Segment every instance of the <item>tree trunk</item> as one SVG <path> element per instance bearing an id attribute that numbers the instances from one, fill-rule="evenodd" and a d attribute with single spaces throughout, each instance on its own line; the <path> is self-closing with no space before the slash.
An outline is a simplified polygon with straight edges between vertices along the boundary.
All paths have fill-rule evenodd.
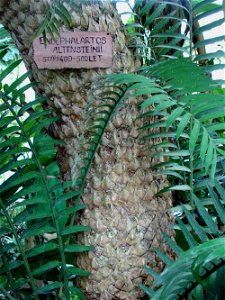
<path id="1" fill-rule="evenodd" d="M 90 171 L 84 197 L 84 201 L 87 207 L 82 217 L 82 223 L 91 226 L 92 231 L 79 238 L 84 242 L 95 246 L 95 251 L 79 256 L 77 262 L 80 267 L 90 270 L 92 274 L 88 279 L 82 280 L 80 284 L 86 292 L 87 299 L 140 299 L 142 293 L 136 283 L 145 281 L 146 275 L 143 271 L 143 266 L 150 261 L 151 266 L 161 269 L 162 265 L 158 265 L 152 247 L 166 248 L 159 230 L 168 228 L 170 220 L 166 210 L 171 207 L 170 196 L 154 197 L 155 193 L 164 186 L 165 180 L 162 176 L 153 176 L 149 170 L 150 164 L 158 162 L 145 157 L 146 146 L 139 142 L 137 129 L 141 124 L 136 119 L 138 115 L 137 100 L 130 100 L 126 105 L 112 120 Z M 111 32 L 113 39 L 113 65 L 111 69 L 69 70 L 39 70 L 33 60 L 30 38 L 45 16 L 47 7 L 46 1 L 18 0 L 0 0 L 0 21 L 11 33 L 28 69 L 32 70 L 32 79 L 37 82 L 37 92 L 48 96 L 47 106 L 56 109 L 62 118 L 51 131 L 53 135 L 65 142 L 65 147 L 59 147 L 58 157 L 63 179 L 70 178 L 71 167 L 77 154 L 79 141 L 84 129 L 84 113 L 83 109 L 87 100 L 87 91 L 96 80 L 99 75 L 111 73 L 133 71 L 138 64 L 131 52 L 127 47 L 127 42 L 124 34 L 121 30 L 122 24 L 114 8 L 109 2 L 86 1 L 90 4 L 80 4 L 81 13 L 73 12 L 73 30 L 80 31 L 100 31 Z"/>

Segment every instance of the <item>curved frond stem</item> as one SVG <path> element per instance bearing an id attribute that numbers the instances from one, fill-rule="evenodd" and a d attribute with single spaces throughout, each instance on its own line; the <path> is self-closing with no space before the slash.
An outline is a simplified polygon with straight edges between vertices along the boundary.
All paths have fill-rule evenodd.
<path id="1" fill-rule="evenodd" d="M 103 136 L 108 125 L 112 115 L 114 114 L 121 102 L 124 98 L 125 95 L 128 88 L 127 86 L 126 89 L 122 90 L 122 94 L 120 94 L 120 96 L 115 103 L 114 107 L 113 108 L 110 113 L 110 114 L 105 123 L 105 125 L 99 136 L 98 141 L 94 147 L 91 158 L 89 160 L 84 176 L 86 178 L 88 172 L 92 161 L 93 159 L 100 142 Z M 85 181 L 83 181 L 81 188 L 82 190 L 84 187 Z"/>
<path id="2" fill-rule="evenodd" d="M 0 91 L 0 95 L 6 105 L 12 114 L 26 139 L 29 146 L 33 154 L 42 179 L 43 184 L 44 184 L 50 207 L 52 214 L 51 218 L 52 216 L 53 223 L 56 229 L 57 236 L 57 240 L 59 245 L 59 251 L 61 259 L 62 265 L 62 271 L 64 283 L 65 292 L 66 300 L 70 300 L 69 284 L 68 280 L 66 264 L 66 260 L 65 256 L 63 243 L 58 222 L 57 221 L 57 216 L 55 207 L 51 196 L 51 192 L 48 185 L 46 176 L 43 169 L 37 153 L 35 148 L 28 134 L 14 109 L 10 106 L 9 101 L 12 101 L 11 98 Z"/>
<path id="3" fill-rule="evenodd" d="M 20 239 L 17 233 L 13 223 L 9 214 L 1 198 L 0 199 L 0 205 L 4 214 L 9 225 L 16 242 L 18 249 L 22 257 L 24 263 L 25 269 L 26 267 L 27 274 L 29 278 L 30 284 L 33 291 L 34 293 L 36 289 L 35 282 L 27 257 L 22 244 L 21 245 Z M 34 294 L 34 298 L 38 300 L 38 296 Z"/>
<path id="4" fill-rule="evenodd" d="M 107 114 L 107 118 L 104 122 L 104 126 L 101 131 L 98 135 L 97 140 L 93 145 L 92 143 L 93 147 L 90 152 L 90 157 L 89 155 L 87 163 L 85 166 L 84 172 L 82 175 L 82 181 L 79 185 L 78 190 L 79 188 L 80 193 L 77 199 L 78 203 L 80 200 L 80 198 L 82 194 L 82 192 L 85 186 L 86 180 L 87 175 L 89 170 L 95 154 L 101 140 L 112 116 L 120 105 L 122 100 L 124 99 L 128 86 L 124 89 L 118 86 L 116 86 L 120 91 L 121 93 L 119 94 L 112 91 L 109 91 L 113 94 L 116 95 L 116 99 L 111 98 L 110 96 L 106 98 L 104 96 L 103 98 L 104 100 L 109 99 L 109 100 L 113 100 L 114 104 L 112 110 L 110 110 Z M 73 215 L 70 222 L 71 226 L 74 223 L 75 219 L 75 215 Z M 91 111 L 95 113 L 95 110 Z M 73 175 L 72 173 L 72 177 L 73 179 Z M 94 123 L 94 118 L 93 121 Z"/>
<path id="5" fill-rule="evenodd" d="M 205 267 L 206 274 L 200 276 L 201 281 L 205 280 L 206 279 L 211 275 L 221 268 L 221 267 L 225 266 L 225 260 L 223 259 L 221 259 L 220 263 L 216 264 L 214 263 L 212 268 L 209 270 L 206 268 Z M 190 285 L 186 285 L 185 289 L 183 294 L 178 296 L 178 300 L 187 299 L 188 295 L 190 295 L 191 291 L 193 291 L 200 283 L 200 282 L 196 280 L 192 281 L 188 283 L 190 283 Z"/>

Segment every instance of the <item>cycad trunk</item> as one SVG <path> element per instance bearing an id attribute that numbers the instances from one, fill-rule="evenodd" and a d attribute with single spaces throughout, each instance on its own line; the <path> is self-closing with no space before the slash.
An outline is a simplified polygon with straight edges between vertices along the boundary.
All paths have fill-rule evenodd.
<path id="1" fill-rule="evenodd" d="M 84 197 L 84 201 L 87 206 L 82 218 L 82 223 L 92 226 L 92 231 L 81 238 L 86 244 L 91 244 L 95 246 L 95 251 L 79 257 L 77 261 L 80 267 L 90 270 L 92 274 L 88 280 L 84 280 L 80 283 L 86 292 L 88 299 L 139 299 L 142 294 L 137 286 L 137 282 L 142 282 L 146 276 L 143 271 L 143 266 L 149 259 L 151 265 L 158 267 L 152 248 L 154 246 L 165 247 L 159 230 L 168 227 L 169 219 L 166 211 L 171 205 L 170 197 L 155 197 L 154 195 L 164 184 L 165 180 L 161 177 L 154 177 L 148 167 L 154 162 L 145 157 L 144 150 L 146 146 L 139 142 L 137 129 L 141 122 L 136 120 L 138 113 L 138 104 L 129 102 L 113 119 L 110 125 L 96 157 L 90 173 Z M 77 31 L 102 31 L 111 32 L 113 39 L 113 67 L 109 69 L 75 70 L 59 70 L 51 71 L 38 69 L 32 58 L 32 48 L 30 44 L 30 38 L 46 14 L 46 1 L 16 0 L 6 1 L 0 0 L 0 20 L 11 33 L 19 49 L 27 67 L 32 70 L 32 77 L 37 83 L 37 91 L 48 96 L 47 106 L 56 108 L 62 117 L 61 121 L 54 125 L 51 133 L 65 142 L 65 147 L 59 149 L 58 156 L 63 178 L 70 178 L 70 171 L 77 153 L 79 140 L 84 130 L 83 120 L 84 116 L 83 109 L 87 100 L 87 91 L 100 74 L 115 72 L 127 72 L 135 69 L 135 60 L 131 52 L 127 47 L 124 34 L 121 30 L 122 25 L 113 7 L 106 0 L 102 3 L 94 1 L 90 4 L 79 4 L 83 11 L 79 14 L 73 11 L 73 28 Z"/>

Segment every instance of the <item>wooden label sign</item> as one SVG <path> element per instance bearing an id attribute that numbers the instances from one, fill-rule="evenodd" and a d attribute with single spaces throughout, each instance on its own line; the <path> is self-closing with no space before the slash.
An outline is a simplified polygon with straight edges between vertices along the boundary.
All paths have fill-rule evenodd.
<path id="1" fill-rule="evenodd" d="M 58 37 L 54 40 L 47 36 L 47 44 L 45 47 L 43 37 L 39 37 L 33 41 L 33 58 L 39 69 L 59 69 L 72 68 L 76 69 L 85 68 L 107 68 L 112 66 L 112 38 L 110 34 L 105 32 L 65 32 L 61 32 L 60 37 Z"/>

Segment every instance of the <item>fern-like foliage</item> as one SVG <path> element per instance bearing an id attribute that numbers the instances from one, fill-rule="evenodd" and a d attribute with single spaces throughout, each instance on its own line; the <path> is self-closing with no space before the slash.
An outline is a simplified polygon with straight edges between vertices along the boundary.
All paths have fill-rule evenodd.
<path id="1" fill-rule="evenodd" d="M 213 92 L 220 88 L 219 82 L 213 80 L 199 67 L 188 59 L 178 59 L 180 60 L 168 61 L 153 66 L 149 68 L 148 72 L 160 79 L 163 83 L 164 89 L 159 103 L 160 94 L 155 97 L 151 97 L 142 104 L 142 109 L 144 109 L 155 103 L 155 108 L 152 114 L 164 114 L 158 126 L 166 128 L 166 135 L 175 139 L 186 148 L 184 152 L 179 152 L 184 150 L 179 148 L 176 144 L 177 150 L 172 150 L 164 145 L 165 150 L 158 152 L 152 155 L 162 155 L 169 156 L 176 160 L 183 156 L 189 157 L 188 164 L 184 160 L 183 164 L 191 170 L 186 170 L 193 173 L 197 170 L 201 169 L 201 177 L 206 176 L 209 172 L 211 180 L 213 180 L 217 170 L 217 162 L 224 153 L 223 147 L 224 141 L 220 137 L 219 132 L 224 126 L 223 122 L 217 122 L 217 119 L 224 116 L 224 95 L 217 96 Z M 164 165 L 166 171 L 170 171 L 170 160 L 168 166 Z M 155 138 L 151 134 L 145 138 Z M 165 132 L 161 132 L 161 137 L 164 137 Z M 148 125 L 142 129 L 149 129 Z M 167 96 L 164 92 L 167 91 Z"/>
<path id="2" fill-rule="evenodd" d="M 89 230 L 89 227 L 82 226 L 71 222 L 71 216 L 84 209 L 84 205 L 78 202 L 70 207 L 70 200 L 77 196 L 77 192 L 71 192 L 71 182 L 61 182 L 59 168 L 55 158 L 56 151 L 55 145 L 59 143 L 48 136 L 46 128 L 58 118 L 51 117 L 52 111 L 42 109 L 41 104 L 46 98 L 38 98 L 27 103 L 23 93 L 33 84 L 23 85 L 24 80 L 28 77 L 29 72 L 19 77 L 9 85 L 4 83 L 5 78 L 19 65 L 21 61 L 15 61 L 0 73 L 0 170 L 1 177 L 0 202 L 0 216 L 3 221 L 0 228 L 1 241 L 0 246 L 0 267 L 1 297 L 20 299 L 27 297 L 38 299 L 41 294 L 51 294 L 58 299 L 69 299 L 73 295 L 78 295 L 81 299 L 85 299 L 83 293 L 74 285 L 74 281 L 77 276 L 87 276 L 89 273 L 74 266 L 73 256 L 80 252 L 93 249 L 93 247 L 71 243 L 70 235 Z M 5 51 L 0 52 L 0 57 L 4 57 Z M 51 239 L 45 236 L 50 235 Z"/>
<path id="3" fill-rule="evenodd" d="M 106 128 L 108 125 L 111 119 L 115 114 L 124 104 L 126 97 L 127 85 L 121 84 L 117 86 L 111 83 L 107 84 L 106 82 L 102 82 L 98 83 L 95 83 L 95 85 L 91 91 L 89 97 L 88 102 L 86 106 L 86 112 L 85 131 L 83 139 L 80 146 L 80 150 L 79 157 L 76 161 L 71 171 L 72 176 L 73 185 L 81 194 L 85 185 L 85 181 L 92 162 L 94 156 L 98 148 Z M 131 78 L 134 75 L 130 74 Z"/>
<path id="4" fill-rule="evenodd" d="M 223 236 L 222 238 L 218 238 L 205 242 L 186 251 L 181 250 L 177 259 L 174 263 L 171 261 L 169 266 L 160 274 L 154 274 L 155 279 L 154 286 L 163 286 L 156 291 L 156 292 L 142 284 L 140 286 L 151 299 L 188 299 L 208 299 L 222 299 L 223 295 L 223 285 L 220 283 L 223 277 L 224 271 L 225 260 L 223 248 L 225 240 Z M 153 277 L 153 272 L 146 267 L 146 271 Z M 164 258 L 167 262 L 169 258 L 166 258 L 161 254 L 160 258 Z"/>
<path id="5" fill-rule="evenodd" d="M 212 203 L 217 213 L 218 218 L 212 218 L 209 212 L 209 208 L 205 208 L 202 202 L 197 196 L 193 194 L 193 198 L 196 206 L 197 219 L 183 204 L 182 207 L 186 221 L 183 222 L 180 218 L 177 219 L 178 225 L 176 226 L 184 238 L 183 243 L 183 248 L 185 244 L 185 250 L 180 247 L 169 237 L 164 233 L 165 239 L 177 256 L 175 261 L 173 261 L 158 249 L 156 251 L 161 260 L 167 265 L 166 269 L 160 274 L 156 274 L 150 269 L 146 267 L 146 271 L 149 275 L 154 277 L 154 282 L 153 287 L 161 287 L 155 291 L 141 283 L 141 287 L 151 299 L 188 299 L 214 299 L 223 297 L 224 288 L 221 282 L 224 272 L 225 259 L 224 254 L 224 232 L 223 227 L 225 223 L 224 200 L 224 193 L 221 195 L 221 185 L 215 181 L 215 187 L 209 186 L 208 189 L 209 192 L 208 203 Z"/>
<path id="6" fill-rule="evenodd" d="M 126 26 L 130 34 L 131 42 L 131 47 L 135 47 L 137 55 L 143 57 L 143 62 L 148 65 L 165 58 L 186 57 L 192 55 L 196 61 L 207 66 L 208 70 L 223 68 L 224 64 L 217 63 L 215 67 L 215 59 L 224 57 L 224 51 L 217 51 L 214 53 L 207 53 L 206 48 L 208 45 L 221 42 L 222 43 L 225 37 L 224 35 L 219 35 L 209 39 L 203 38 L 206 32 L 224 23 L 224 15 L 218 19 L 203 26 L 199 26 L 204 18 L 210 19 L 214 14 L 219 12 L 223 14 L 224 9 L 222 4 L 218 4 L 218 1 L 206 1 L 184 0 L 163 1 L 155 0 L 150 1 L 136 0 L 133 8 L 126 0 L 132 12 L 126 12 L 133 18 L 133 22 Z"/>
<path id="7" fill-rule="evenodd" d="M 162 165 L 157 165 L 156 167 L 163 166 L 162 174 L 173 175 L 182 178 L 182 172 L 192 172 L 195 166 L 191 165 L 190 156 L 196 161 L 196 168 L 202 169 L 202 176 L 206 176 L 209 173 L 212 180 L 216 172 L 217 162 L 224 153 L 223 146 L 224 141 L 220 137 L 218 132 L 224 128 L 224 123 L 216 123 L 217 119 L 224 116 L 224 95 L 216 95 L 211 92 L 221 88 L 219 83 L 211 78 L 198 66 L 187 58 L 176 60 L 167 60 L 152 66 L 145 70 L 144 74 L 149 77 L 151 75 L 155 77 L 148 79 L 143 76 L 121 74 L 109 76 L 107 80 L 112 81 L 117 85 L 127 83 L 127 92 L 133 92 L 126 95 L 132 97 L 141 96 L 150 96 L 141 104 L 142 112 L 142 116 L 147 124 L 148 116 L 153 115 L 158 117 L 159 122 L 148 124 L 139 129 L 146 131 L 145 139 L 153 139 L 162 138 L 163 142 L 159 144 L 155 144 L 149 149 L 152 150 L 151 156 L 167 156 L 172 159 Z M 165 128 L 162 132 L 148 134 L 148 131 L 155 128 Z M 181 157 L 186 157 L 185 165 L 180 166 L 179 162 Z M 189 182 L 182 187 L 178 189 L 191 190 Z M 185 144 L 186 149 L 179 149 L 178 142 Z M 148 111 L 154 104 L 154 110 Z M 201 160 L 201 165 L 198 164 Z"/>
<path id="8" fill-rule="evenodd" d="M 32 40 L 41 35 L 43 36 L 44 43 L 46 44 L 47 33 L 54 41 L 56 37 L 60 36 L 60 29 L 63 25 L 69 28 L 71 27 L 72 21 L 71 9 L 76 9 L 74 10 L 79 11 L 80 9 L 78 5 L 76 5 L 75 1 L 69 0 L 64 1 L 62 0 L 55 0 L 51 1 L 52 2 L 45 5 L 48 5 L 46 16 L 40 25 L 32 38 Z"/>

